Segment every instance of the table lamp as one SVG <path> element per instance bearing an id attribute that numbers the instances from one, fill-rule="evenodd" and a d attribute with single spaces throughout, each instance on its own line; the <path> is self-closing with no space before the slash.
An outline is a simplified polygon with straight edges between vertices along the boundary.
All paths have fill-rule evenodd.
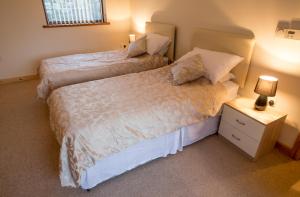
<path id="1" fill-rule="evenodd" d="M 259 77 L 254 91 L 255 93 L 260 94 L 255 103 L 255 109 L 260 111 L 264 111 L 266 108 L 268 100 L 268 97 L 274 97 L 276 94 L 277 87 L 278 83 L 278 79 L 274 77 L 270 76 L 266 76 L 264 75 Z"/>
<path id="2" fill-rule="evenodd" d="M 135 41 L 136 39 L 136 35 L 134 34 L 129 34 L 129 43 L 131 43 Z"/>

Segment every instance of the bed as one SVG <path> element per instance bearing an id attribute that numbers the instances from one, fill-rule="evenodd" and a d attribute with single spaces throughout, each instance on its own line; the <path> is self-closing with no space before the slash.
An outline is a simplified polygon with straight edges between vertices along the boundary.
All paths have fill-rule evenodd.
<path id="1" fill-rule="evenodd" d="M 171 41 L 167 52 L 164 56 L 158 55 L 150 55 L 146 54 L 136 57 L 128 58 L 127 50 L 118 50 L 101 52 L 84 54 L 78 54 L 52 58 L 43 60 L 39 69 L 40 82 L 37 88 L 37 92 L 38 98 L 45 100 L 54 89 L 65 86 L 89 81 L 111 77 L 121 75 L 149 70 L 161 67 L 174 60 L 175 26 L 168 24 L 150 22 L 146 22 L 146 33 L 154 33 L 169 37 L 170 41 Z"/>
<path id="2" fill-rule="evenodd" d="M 215 133 L 218 128 L 220 111 L 223 103 L 235 98 L 239 87 L 244 85 L 246 78 L 254 44 L 254 38 L 242 35 L 201 29 L 195 34 L 192 42 L 194 46 L 238 54 L 245 59 L 232 72 L 237 76 L 236 81 L 227 81 L 213 85 L 206 79 L 202 78 L 181 86 L 170 85 L 170 65 L 148 71 L 120 76 L 63 87 L 54 91 L 48 99 L 50 115 L 50 124 L 61 147 L 60 154 L 60 178 L 62 186 L 80 187 L 84 189 L 90 189 L 102 182 L 154 159 L 181 151 L 184 147 Z"/>

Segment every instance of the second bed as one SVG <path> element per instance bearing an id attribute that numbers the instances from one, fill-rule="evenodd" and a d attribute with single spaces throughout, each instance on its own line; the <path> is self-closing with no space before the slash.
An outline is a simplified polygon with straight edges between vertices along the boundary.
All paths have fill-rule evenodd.
<path id="1" fill-rule="evenodd" d="M 154 34 L 168 40 L 167 46 L 162 45 L 163 54 L 156 53 L 151 55 L 147 53 L 133 57 L 128 57 L 128 50 L 119 50 L 99 52 L 95 53 L 79 54 L 65 56 L 46 59 L 42 61 L 42 63 L 39 69 L 40 82 L 37 88 L 37 94 L 40 99 L 46 100 L 52 91 L 58 88 L 69 85 L 117 76 L 132 73 L 136 73 L 161 67 L 168 64 L 168 62 L 173 61 L 174 55 L 175 29 L 175 25 L 151 22 L 146 22 L 146 34 Z M 155 42 L 153 38 L 151 42 Z M 162 43 L 164 40 L 160 40 Z"/>

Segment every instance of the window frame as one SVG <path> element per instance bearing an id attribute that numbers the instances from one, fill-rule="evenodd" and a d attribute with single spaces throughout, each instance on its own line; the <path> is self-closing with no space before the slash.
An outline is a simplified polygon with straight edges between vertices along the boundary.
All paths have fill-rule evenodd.
<path id="1" fill-rule="evenodd" d="M 41 0 L 42 2 L 43 9 L 46 21 L 46 25 L 43 25 L 43 28 L 48 28 L 65 27 L 70 27 L 87 26 L 104 25 L 108 25 L 111 23 L 107 21 L 106 15 L 106 11 L 105 0 L 101 0 L 100 5 L 101 3 L 102 10 L 102 14 L 103 20 L 99 22 L 93 23 L 85 23 L 79 24 L 81 23 L 69 24 L 51 24 L 49 21 L 48 16 L 46 10 L 45 3 L 44 1 L 46 0 Z"/>

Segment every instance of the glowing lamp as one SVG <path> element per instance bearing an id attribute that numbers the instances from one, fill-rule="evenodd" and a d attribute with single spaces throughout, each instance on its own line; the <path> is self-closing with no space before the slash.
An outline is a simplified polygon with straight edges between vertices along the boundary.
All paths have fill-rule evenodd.
<path id="1" fill-rule="evenodd" d="M 266 108 L 268 100 L 268 97 L 274 97 L 276 94 L 278 82 L 278 79 L 274 77 L 270 76 L 265 76 L 265 75 L 259 77 L 254 91 L 255 93 L 260 94 L 255 103 L 255 109 L 260 111 L 264 111 Z"/>
<path id="2" fill-rule="evenodd" d="M 134 34 L 130 34 L 129 37 L 129 42 L 131 43 L 135 41 L 136 39 L 136 35 Z"/>

